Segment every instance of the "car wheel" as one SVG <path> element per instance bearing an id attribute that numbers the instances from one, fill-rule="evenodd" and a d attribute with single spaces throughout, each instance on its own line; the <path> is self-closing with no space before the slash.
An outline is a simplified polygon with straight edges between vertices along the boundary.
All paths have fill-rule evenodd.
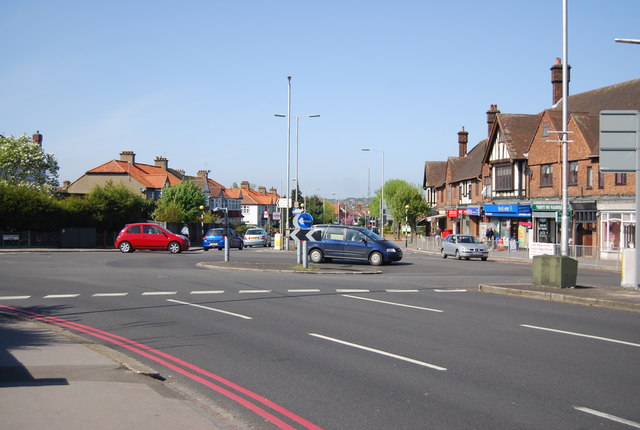
<path id="1" fill-rule="evenodd" d="M 443 259 L 446 259 L 447 258 L 447 254 L 445 252 L 443 247 L 441 250 L 441 255 Z"/>
<path id="2" fill-rule="evenodd" d="M 487 261 L 487 258 L 489 257 L 482 257 L 481 260 L 483 261 Z"/>
<path id="3" fill-rule="evenodd" d="M 203 247 L 204 251 L 209 251 L 209 248 L 204 248 Z"/>
<path id="4" fill-rule="evenodd" d="M 374 266 L 380 266 L 383 264 L 384 260 L 382 254 L 378 252 L 373 252 L 369 257 L 369 263 Z"/>
<path id="5" fill-rule="evenodd" d="M 314 263 L 320 263 L 324 260 L 324 256 L 321 250 L 316 248 L 312 250 L 309 254 L 309 256 L 310 260 Z"/>
<path id="6" fill-rule="evenodd" d="M 168 247 L 168 251 L 171 253 L 176 254 L 174 253 L 179 253 L 182 251 L 181 247 L 179 243 L 175 241 L 173 241 L 169 243 Z"/>
<path id="7" fill-rule="evenodd" d="M 457 260 L 461 260 L 461 258 L 460 254 L 458 250 L 457 249 L 455 253 L 455 257 Z"/>
<path id="8" fill-rule="evenodd" d="M 133 248 L 129 242 L 124 241 L 119 244 L 119 250 L 123 253 L 129 253 L 133 251 Z"/>
<path id="9" fill-rule="evenodd" d="M 238 247 L 238 250 L 242 250 L 243 248 L 243 243 L 241 242 Z"/>

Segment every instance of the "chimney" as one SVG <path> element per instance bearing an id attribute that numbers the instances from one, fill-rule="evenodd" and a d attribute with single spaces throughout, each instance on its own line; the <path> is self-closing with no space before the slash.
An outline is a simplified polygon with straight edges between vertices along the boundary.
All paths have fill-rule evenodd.
<path id="1" fill-rule="evenodd" d="M 497 115 L 497 114 L 501 112 L 499 111 L 496 104 L 491 104 L 490 107 L 489 111 L 486 112 L 487 118 L 488 130 L 488 134 L 490 134 Z"/>
<path id="2" fill-rule="evenodd" d="M 277 194 L 277 188 L 276 190 L 273 186 L 272 188 L 270 188 L 269 192 L 272 194 Z"/>
<path id="3" fill-rule="evenodd" d="M 69 180 L 65 180 L 64 182 L 63 180 L 63 187 L 66 191 L 70 187 L 71 183 Z"/>
<path id="4" fill-rule="evenodd" d="M 32 137 L 33 142 L 38 145 L 42 147 L 43 135 L 38 132 L 40 131 L 37 131 Z"/>
<path id="5" fill-rule="evenodd" d="M 261 186 L 259 187 L 258 188 L 258 192 L 261 194 L 266 194 L 266 187 L 262 186 Z"/>
<path id="6" fill-rule="evenodd" d="M 206 180 L 208 175 L 208 171 L 206 170 L 199 170 L 197 173 L 197 177 Z"/>
<path id="7" fill-rule="evenodd" d="M 562 70 L 562 63 L 560 58 L 556 58 L 555 64 L 550 68 L 551 72 L 552 92 L 552 104 L 554 105 L 558 103 L 562 98 L 562 85 L 563 81 Z M 570 66 L 568 66 L 567 75 L 567 84 L 570 80 Z"/>
<path id="8" fill-rule="evenodd" d="M 168 162 L 167 158 L 159 156 L 157 156 L 155 160 L 155 166 L 158 167 L 162 168 L 164 170 L 168 170 Z"/>
<path id="9" fill-rule="evenodd" d="M 122 151 L 120 154 L 120 160 L 128 163 L 132 165 L 136 164 L 135 163 L 135 153 L 132 151 Z"/>
<path id="10" fill-rule="evenodd" d="M 247 181 L 242 181 L 241 184 L 241 189 L 250 189 L 249 184 L 249 182 Z"/>
<path id="11" fill-rule="evenodd" d="M 462 130 L 458 132 L 459 153 L 459 157 L 465 157 L 467 154 L 468 132 L 464 131 L 464 126 L 462 126 Z"/>

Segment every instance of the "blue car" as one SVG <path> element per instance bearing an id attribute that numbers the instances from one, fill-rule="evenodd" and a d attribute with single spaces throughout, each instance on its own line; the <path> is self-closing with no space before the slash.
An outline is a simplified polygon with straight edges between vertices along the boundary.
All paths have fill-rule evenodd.
<path id="1" fill-rule="evenodd" d="M 372 231 L 361 227 L 340 225 L 313 225 L 312 234 L 316 241 L 308 241 L 308 253 L 310 261 L 317 263 L 332 259 L 342 259 L 365 260 L 372 265 L 376 266 L 402 260 L 402 250 L 395 244 L 384 239 Z"/>
<path id="2" fill-rule="evenodd" d="M 203 238 L 203 249 L 206 251 L 213 248 L 220 250 L 225 248 L 225 243 L 224 228 L 214 228 L 208 230 Z M 229 241 L 229 248 L 237 248 L 241 251 L 244 246 L 244 243 L 241 237 L 236 234 L 230 227 L 227 231 L 227 238 Z"/>

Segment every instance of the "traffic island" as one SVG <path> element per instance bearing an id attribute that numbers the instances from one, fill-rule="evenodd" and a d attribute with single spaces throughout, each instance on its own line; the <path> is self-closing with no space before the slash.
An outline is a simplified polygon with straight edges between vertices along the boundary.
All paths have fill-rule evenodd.
<path id="1" fill-rule="evenodd" d="M 533 282 L 533 286 L 543 286 L 561 288 L 576 288 L 577 278 L 578 261 L 567 256 L 547 255 L 533 256 L 532 272 Z"/>
<path id="2" fill-rule="evenodd" d="M 312 274 L 379 274 L 384 273 L 380 270 L 376 269 L 372 269 L 367 266 L 339 265 L 310 265 L 307 269 L 300 265 L 285 263 L 269 263 L 247 262 L 205 262 L 197 263 L 197 267 L 212 269 L 269 272 L 291 273 Z"/>

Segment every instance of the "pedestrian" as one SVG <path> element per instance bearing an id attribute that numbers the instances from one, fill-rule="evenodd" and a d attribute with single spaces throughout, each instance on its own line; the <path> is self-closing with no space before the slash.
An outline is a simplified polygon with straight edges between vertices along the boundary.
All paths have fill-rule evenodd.
<path id="1" fill-rule="evenodd" d="M 189 238 L 189 229 L 187 224 L 184 224 L 184 225 L 181 230 L 181 234 L 186 237 Z"/>
<path id="2" fill-rule="evenodd" d="M 493 242 L 495 235 L 495 234 L 492 227 L 489 227 L 485 234 L 488 246 L 489 245 L 492 249 L 493 247 Z"/>

